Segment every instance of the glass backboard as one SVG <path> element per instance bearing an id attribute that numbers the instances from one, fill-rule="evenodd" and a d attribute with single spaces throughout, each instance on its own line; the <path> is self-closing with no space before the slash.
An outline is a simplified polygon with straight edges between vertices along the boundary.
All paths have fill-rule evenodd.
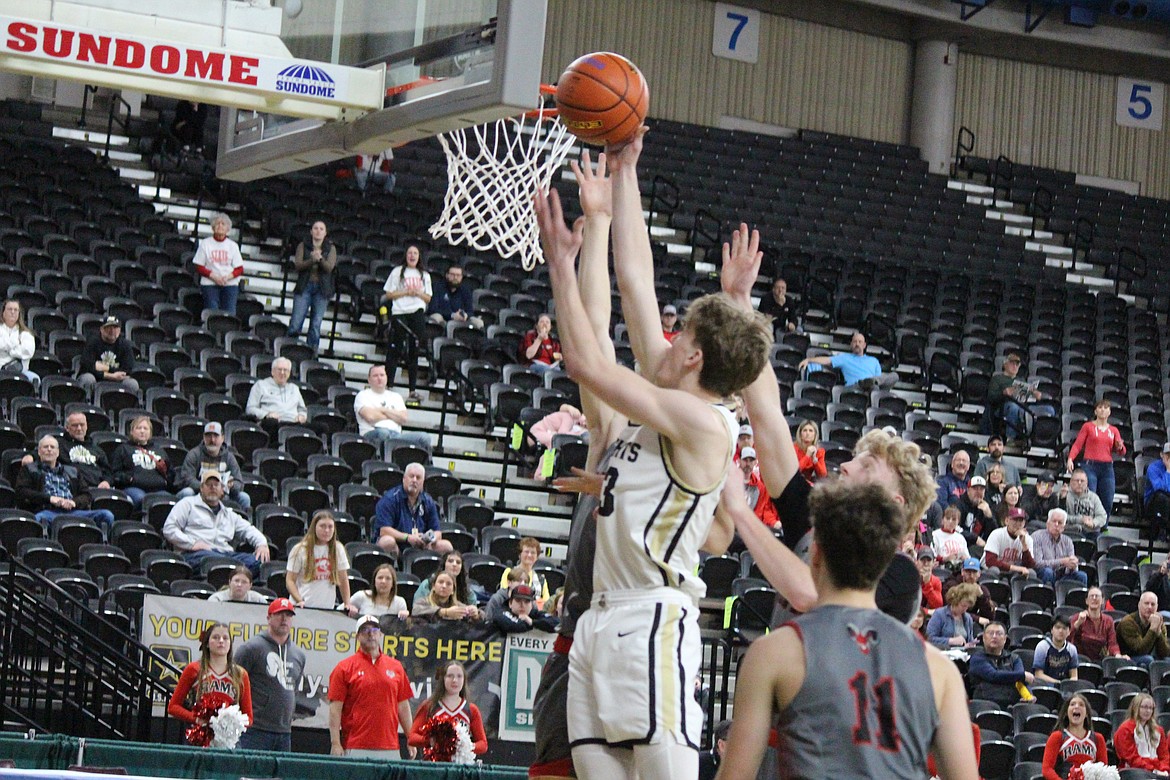
<path id="1" fill-rule="evenodd" d="M 340 121 L 294 118 L 256 111 L 229 109 L 222 112 L 217 175 L 228 180 L 246 181 L 298 170 L 356 154 L 375 154 L 389 147 L 457 128 L 469 126 L 528 111 L 538 104 L 547 0 L 280 0 L 285 15 L 280 38 L 294 58 L 364 68 L 384 69 L 386 94 L 383 110 L 366 113 L 358 110 L 346 112 Z"/>

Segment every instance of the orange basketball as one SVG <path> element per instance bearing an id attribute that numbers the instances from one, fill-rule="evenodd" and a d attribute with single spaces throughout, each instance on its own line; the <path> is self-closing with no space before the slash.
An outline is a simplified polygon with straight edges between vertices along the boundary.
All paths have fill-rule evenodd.
<path id="1" fill-rule="evenodd" d="M 619 54 L 600 52 L 583 56 L 571 63 L 559 79 L 556 91 L 556 101 L 560 119 L 575 136 L 588 143 L 598 145 L 619 144 L 631 138 L 644 121 L 648 110 L 649 90 L 644 77 L 635 65 Z"/>

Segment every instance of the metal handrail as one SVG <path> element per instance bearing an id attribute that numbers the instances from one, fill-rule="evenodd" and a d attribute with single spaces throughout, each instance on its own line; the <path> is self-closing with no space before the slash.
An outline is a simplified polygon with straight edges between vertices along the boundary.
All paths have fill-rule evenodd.
<path id="1" fill-rule="evenodd" d="M 680 203 L 679 192 L 677 185 L 657 173 L 652 180 L 649 196 L 649 213 L 647 223 L 648 231 L 656 214 L 672 214 L 678 207 Z M 663 208 L 658 209 L 659 205 Z"/>
<path id="2" fill-rule="evenodd" d="M 1036 230 L 1036 222 L 1038 217 L 1043 219 L 1045 229 L 1048 228 L 1053 208 L 1053 192 L 1043 185 L 1037 185 L 1033 191 L 1028 207 L 1029 213 L 1033 218 L 1032 234 L 1034 238 Z"/>
<path id="3" fill-rule="evenodd" d="M 962 168 L 962 162 L 966 156 L 974 151 L 975 135 L 970 129 L 965 126 L 960 126 L 958 133 L 954 161 L 952 165 L 952 176 L 956 175 L 958 170 Z"/>
<path id="4" fill-rule="evenodd" d="M 703 237 L 709 241 L 708 246 L 717 246 L 721 245 L 722 227 L 721 222 L 705 209 L 701 208 L 695 212 L 690 233 L 691 239 L 691 257 L 693 263 L 695 252 L 699 247 L 698 237 Z M 715 224 L 715 230 L 713 233 L 704 226 L 706 219 Z"/>
<path id="5" fill-rule="evenodd" d="M 111 142 L 111 137 L 116 117 L 123 132 L 128 132 L 133 110 L 131 105 L 119 94 L 114 94 L 111 103 L 107 122 L 106 139 L 103 151 L 103 157 L 108 161 Z M 126 117 L 124 120 L 117 116 L 119 104 L 126 107 Z"/>
<path id="6" fill-rule="evenodd" d="M 1074 223 L 1072 252 L 1075 260 L 1078 250 L 1082 250 L 1087 254 L 1092 247 L 1096 236 L 1096 227 L 1093 221 L 1085 217 L 1077 217 Z"/>

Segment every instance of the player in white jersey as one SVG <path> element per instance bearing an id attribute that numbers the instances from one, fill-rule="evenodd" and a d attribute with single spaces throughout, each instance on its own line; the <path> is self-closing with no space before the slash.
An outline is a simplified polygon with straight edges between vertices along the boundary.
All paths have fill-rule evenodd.
<path id="1" fill-rule="evenodd" d="M 771 350 L 771 330 L 758 314 L 742 311 L 721 295 L 706 296 L 692 303 L 683 329 L 672 343 L 662 339 L 654 288 L 652 257 L 643 220 L 635 166 L 642 147 L 640 136 L 623 148 L 606 150 L 612 175 L 614 217 L 612 231 L 615 265 L 630 339 L 646 379 L 608 360 L 600 349 L 581 299 L 573 268 L 583 229 L 567 230 L 556 193 L 536 198 L 536 209 L 554 291 L 566 364 L 580 384 L 632 423 L 612 447 L 600 510 L 592 608 L 582 618 L 570 656 L 569 731 L 576 770 L 581 778 L 686 778 L 696 776 L 700 716 L 691 691 L 700 655 L 695 597 L 704 591 L 692 574 L 699 548 L 711 530 L 712 518 L 731 460 L 735 431 L 718 402 L 757 377 Z M 719 520 L 730 534 L 730 517 Z"/>

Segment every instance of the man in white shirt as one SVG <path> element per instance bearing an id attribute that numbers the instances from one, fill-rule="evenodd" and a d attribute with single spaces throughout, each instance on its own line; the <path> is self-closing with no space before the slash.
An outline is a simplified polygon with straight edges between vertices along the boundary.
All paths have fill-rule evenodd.
<path id="1" fill-rule="evenodd" d="M 1023 510 L 1017 507 L 1010 510 L 1005 520 L 1005 525 L 992 531 L 985 546 L 983 563 L 986 568 L 998 568 L 1006 573 L 1032 574 L 1037 566 L 1033 556 L 1033 540 L 1024 530 L 1027 517 Z"/>
<path id="2" fill-rule="evenodd" d="M 432 446 L 429 434 L 422 432 L 403 432 L 402 427 L 408 416 L 408 411 L 401 394 L 387 388 L 388 378 L 384 364 L 371 365 L 368 374 L 368 388 L 359 392 L 354 401 L 354 409 L 358 424 L 359 433 L 369 441 L 401 442 L 422 448 L 430 455 Z"/>

